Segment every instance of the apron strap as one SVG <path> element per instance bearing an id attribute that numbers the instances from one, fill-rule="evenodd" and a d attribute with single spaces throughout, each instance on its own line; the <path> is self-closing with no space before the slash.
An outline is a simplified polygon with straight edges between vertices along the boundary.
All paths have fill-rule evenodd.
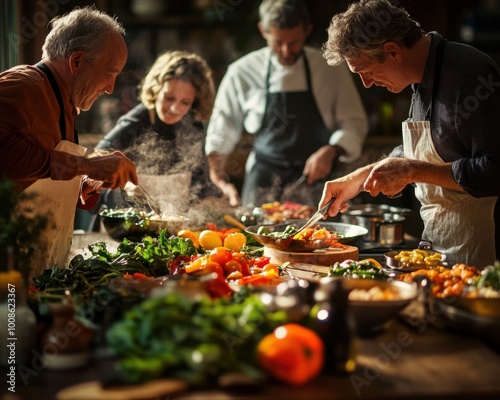
<path id="1" fill-rule="evenodd" d="M 442 65 L 443 64 L 444 52 L 446 45 L 448 41 L 443 37 L 439 42 L 437 46 L 436 54 L 435 73 L 435 77 L 433 85 L 432 97 L 431 104 L 429 108 L 428 113 L 429 117 L 430 117 L 432 106 L 435 102 L 440 82 Z"/>
<path id="2" fill-rule="evenodd" d="M 65 120 L 64 107 L 60 90 L 54 76 L 52 72 L 46 64 L 41 62 L 35 65 L 42 70 L 47 77 L 50 83 L 52 89 L 57 99 L 60 110 L 60 115 L 59 124 L 61 135 L 61 140 L 66 140 L 66 125 Z M 76 130 L 74 130 L 74 135 L 75 143 L 78 144 L 78 136 Z"/>
<path id="3" fill-rule="evenodd" d="M 435 101 L 440 82 L 442 65 L 444 56 L 444 50 L 446 45 L 448 41 L 442 37 L 437 46 L 436 52 L 435 73 L 434 72 L 435 78 L 433 83 L 432 96 L 431 102 L 428 109 L 426 113 L 426 119 L 430 119 L 432 107 Z M 418 87 L 416 88 L 415 84 L 412 84 L 413 92 L 411 98 L 411 102 L 409 110 L 408 119 L 412 119 L 415 100 Z"/>

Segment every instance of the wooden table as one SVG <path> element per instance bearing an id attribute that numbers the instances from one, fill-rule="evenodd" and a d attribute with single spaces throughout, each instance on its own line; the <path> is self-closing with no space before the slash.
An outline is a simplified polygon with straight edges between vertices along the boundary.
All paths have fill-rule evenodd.
<path id="1" fill-rule="evenodd" d="M 349 375 L 321 376 L 304 386 L 292 387 L 270 382 L 263 387 L 261 392 L 253 393 L 234 394 L 215 389 L 199 391 L 192 391 L 167 398 L 183 400 L 242 399 L 357 399 L 496 399 L 500 398 L 500 357 L 498 353 L 477 339 L 466 337 L 453 332 L 441 331 L 429 326 L 419 333 L 401 321 L 395 319 L 387 329 L 374 338 L 357 339 L 357 370 Z M 43 370 L 33 370 L 33 374 L 27 378 L 27 384 L 18 376 L 15 398 L 45 400 L 52 400 L 56 398 L 56 393 L 63 388 L 82 382 L 99 379 L 101 361 L 95 360 L 87 367 L 82 369 L 57 371 Z"/>
<path id="2" fill-rule="evenodd" d="M 412 325 L 398 319 L 392 321 L 383 332 L 372 338 L 357 338 L 357 368 L 354 373 L 347 375 L 323 375 L 304 386 L 292 387 L 271 382 L 263 386 L 261 391 L 257 393 L 249 392 L 236 394 L 225 392 L 216 388 L 209 390 L 187 392 L 166 398 L 183 400 L 280 399 L 350 399 L 354 400 L 363 399 L 500 399 L 500 349 L 491 347 L 479 339 L 446 329 L 438 329 L 425 318 Z M 51 400 L 56 399 L 56 393 L 63 388 L 82 382 L 99 379 L 103 361 L 95 358 L 88 367 L 74 370 L 51 371 L 37 366 L 25 380 L 17 378 L 16 397 L 2 397 L 3 400 L 12 399 L 24 399 Z M 101 236 L 94 234 L 92 240 Z M 84 242 L 80 241 L 78 248 Z"/>

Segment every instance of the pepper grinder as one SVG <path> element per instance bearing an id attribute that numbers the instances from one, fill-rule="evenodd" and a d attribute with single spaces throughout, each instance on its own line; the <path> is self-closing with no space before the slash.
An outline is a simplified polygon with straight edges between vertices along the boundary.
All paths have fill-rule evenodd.
<path id="1" fill-rule="evenodd" d="M 319 286 L 315 293 L 316 304 L 313 308 L 315 330 L 322 338 L 325 344 L 325 358 L 324 371 L 328 373 L 333 372 L 349 373 L 354 371 L 356 367 L 355 352 L 355 322 L 349 310 L 349 304 L 348 297 L 349 291 L 343 287 L 342 280 L 337 278 L 322 278 Z"/>

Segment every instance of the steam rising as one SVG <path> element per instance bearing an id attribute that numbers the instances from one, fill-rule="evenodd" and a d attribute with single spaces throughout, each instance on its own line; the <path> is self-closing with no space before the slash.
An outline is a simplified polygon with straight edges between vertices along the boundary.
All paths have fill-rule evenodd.
<path id="1" fill-rule="evenodd" d="M 199 193 L 203 186 L 209 183 L 209 174 L 207 161 L 204 152 L 204 132 L 199 128 L 193 126 L 193 122 L 191 117 L 186 116 L 174 126 L 169 126 L 166 130 L 160 129 L 156 130 L 152 128 L 136 139 L 132 146 L 124 152 L 135 162 L 140 182 L 146 189 L 158 202 L 166 215 L 180 215 L 187 216 L 191 224 L 204 224 L 208 222 L 214 222 L 229 209 L 225 199 L 213 199 L 200 202 Z M 205 183 L 199 182 L 192 184 L 193 176 L 204 176 Z"/>

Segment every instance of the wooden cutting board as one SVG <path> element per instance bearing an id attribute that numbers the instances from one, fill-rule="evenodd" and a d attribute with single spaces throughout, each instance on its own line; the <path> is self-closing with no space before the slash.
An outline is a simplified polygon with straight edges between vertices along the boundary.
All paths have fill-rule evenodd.
<path id="1" fill-rule="evenodd" d="M 166 399 L 171 395 L 185 390 L 189 387 L 185 381 L 172 379 L 159 379 L 139 385 L 129 385 L 121 387 L 103 388 L 99 381 L 91 381 L 68 387 L 57 393 L 57 400 L 141 400 Z"/>
<path id="2" fill-rule="evenodd" d="M 359 252 L 357 247 L 353 246 L 348 246 L 344 249 L 333 249 L 317 250 L 313 252 L 292 252 L 274 249 L 272 248 L 264 247 L 264 255 L 270 257 L 271 257 L 271 262 L 280 265 L 286 262 L 310 264 L 328 266 L 332 265 L 336 262 L 341 262 L 348 259 L 359 261 Z"/>

